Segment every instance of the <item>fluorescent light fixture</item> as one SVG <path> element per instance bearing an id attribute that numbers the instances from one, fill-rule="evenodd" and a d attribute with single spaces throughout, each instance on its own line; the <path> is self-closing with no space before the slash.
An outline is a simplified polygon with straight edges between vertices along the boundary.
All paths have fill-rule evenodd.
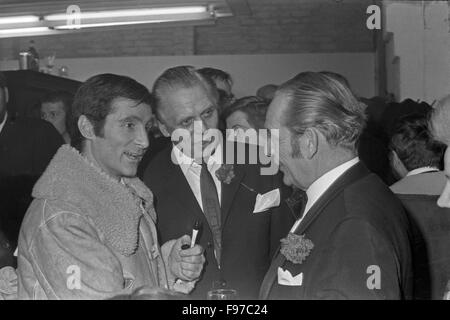
<path id="1" fill-rule="evenodd" d="M 29 23 L 38 22 L 40 17 L 31 15 L 27 15 L 25 16 L 16 16 L 4 17 L 0 17 L 0 25 L 7 24 L 12 24 Z"/>
<path id="2" fill-rule="evenodd" d="M 152 20 L 148 21 L 133 21 L 117 22 L 95 23 L 90 24 L 70 25 L 65 25 L 54 27 L 54 29 L 59 30 L 69 30 L 87 28 L 105 27 L 114 26 L 134 25 L 138 24 L 157 23 L 167 22 L 171 22 L 173 20 Z"/>
<path id="3" fill-rule="evenodd" d="M 206 6 L 186 6 L 182 7 L 162 8 L 151 8 L 119 10 L 102 11 L 92 12 L 85 12 L 69 14 L 54 14 L 45 16 L 43 20 L 50 21 L 66 21 L 71 19 L 75 16 L 81 20 L 86 19 L 100 19 L 115 18 L 132 17 L 155 16 L 159 15 L 194 14 L 203 13 L 208 11 Z"/>
<path id="4" fill-rule="evenodd" d="M 0 35 L 13 35 L 26 34 L 44 32 L 49 31 L 49 28 L 47 27 L 31 27 L 29 28 L 25 28 L 5 29 L 0 29 Z"/>

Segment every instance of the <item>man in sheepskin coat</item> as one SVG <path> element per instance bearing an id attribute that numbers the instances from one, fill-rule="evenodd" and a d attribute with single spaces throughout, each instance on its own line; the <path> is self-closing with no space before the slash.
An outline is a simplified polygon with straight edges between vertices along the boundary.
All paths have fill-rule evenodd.
<path id="1" fill-rule="evenodd" d="M 160 247 L 157 240 L 156 219 L 152 193 L 136 176 L 137 167 L 148 145 L 147 131 L 152 117 L 150 106 L 150 94 L 144 86 L 127 77 L 108 74 L 101 74 L 88 79 L 80 88 L 75 96 L 71 117 L 71 146 L 65 145 L 60 148 L 44 173 L 34 187 L 32 195 L 34 199 L 27 212 L 20 231 L 18 257 L 18 299 L 103 299 L 130 293 L 141 287 L 159 288 L 168 293 L 175 291 L 189 293 L 200 274 L 204 263 L 203 249 L 197 245 L 183 251 L 182 246 L 191 242 L 188 235 L 167 242 Z"/>

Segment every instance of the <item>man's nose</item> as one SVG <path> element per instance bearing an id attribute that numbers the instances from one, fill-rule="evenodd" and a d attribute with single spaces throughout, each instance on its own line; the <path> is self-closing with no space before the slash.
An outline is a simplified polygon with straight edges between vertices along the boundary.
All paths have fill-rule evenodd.
<path id="1" fill-rule="evenodd" d="M 203 135 L 203 134 L 207 129 L 205 125 L 206 125 L 205 121 L 200 118 L 201 119 L 196 119 L 194 122 L 194 126 L 193 131 L 194 135 Z"/>
<path id="2" fill-rule="evenodd" d="M 209 126 L 206 120 L 205 119 L 201 119 L 202 127 L 202 133 L 203 133 L 209 129 Z"/>
<path id="3" fill-rule="evenodd" d="M 148 134 L 146 130 L 143 128 L 142 128 L 137 131 L 135 142 L 138 145 L 143 149 L 144 149 L 148 148 L 149 144 Z"/>

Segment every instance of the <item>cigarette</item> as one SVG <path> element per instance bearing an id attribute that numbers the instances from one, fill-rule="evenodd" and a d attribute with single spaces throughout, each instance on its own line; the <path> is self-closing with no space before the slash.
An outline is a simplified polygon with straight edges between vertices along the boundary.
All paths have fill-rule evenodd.
<path id="1" fill-rule="evenodd" d="M 193 228 L 191 240 L 191 244 L 190 246 L 191 248 L 195 245 L 196 239 L 198 232 L 198 230 L 194 229 Z"/>
<path id="2" fill-rule="evenodd" d="M 194 227 L 192 231 L 191 244 L 191 248 L 195 245 L 197 236 L 199 232 L 200 228 L 200 221 L 196 221 L 194 225 Z"/>
<path id="3" fill-rule="evenodd" d="M 183 250 L 185 250 L 194 247 L 196 242 L 196 239 L 198 235 L 199 231 L 201 227 L 201 223 L 200 221 L 196 221 L 195 223 L 192 231 L 191 242 L 190 246 L 187 244 L 183 244 L 181 248 Z"/>

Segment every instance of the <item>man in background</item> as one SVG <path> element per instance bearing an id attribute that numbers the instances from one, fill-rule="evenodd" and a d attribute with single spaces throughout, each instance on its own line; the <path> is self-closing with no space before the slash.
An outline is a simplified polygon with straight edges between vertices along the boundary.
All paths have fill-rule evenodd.
<path id="1" fill-rule="evenodd" d="M 409 216 L 413 229 L 413 239 L 414 295 L 414 299 L 442 299 L 445 288 L 445 280 L 450 274 L 450 218 L 449 209 L 439 207 L 436 202 L 446 183 L 445 173 L 441 170 L 442 160 L 445 149 L 445 145 L 435 140 L 428 128 L 428 115 L 417 113 L 400 118 L 393 130 L 389 146 L 390 152 L 390 161 L 393 172 L 400 180 L 393 184 L 390 188 L 402 202 Z"/>
<path id="2" fill-rule="evenodd" d="M 198 69 L 198 73 L 212 81 L 216 88 L 218 93 L 218 97 L 219 117 L 225 109 L 232 103 L 235 101 L 235 97 L 232 91 L 233 84 L 233 80 L 229 73 L 219 69 L 208 67 Z M 219 119 L 220 129 L 225 129 L 225 126 Z"/>
<path id="3" fill-rule="evenodd" d="M 22 118 L 11 118 L 8 114 L 7 110 L 8 96 L 8 87 L 4 76 L 0 71 L 0 176 L 16 176 L 20 175 L 39 176 L 43 172 L 57 150 L 64 142 L 62 138 L 51 124 L 40 119 Z"/>
<path id="4" fill-rule="evenodd" d="M 18 240 L 18 235 L 21 222 L 27 208 L 32 199 L 31 195 L 32 187 L 44 170 L 58 149 L 64 142 L 62 138 L 51 124 L 40 119 L 24 118 L 11 118 L 7 111 L 8 96 L 8 87 L 6 78 L 0 71 L 0 231 L 2 235 L 3 256 L 9 256 L 10 262 Z"/>
<path id="5" fill-rule="evenodd" d="M 441 168 L 441 164 L 445 149 L 445 145 L 439 142 L 435 141 L 427 127 L 427 115 L 415 114 L 401 118 L 393 131 L 389 146 L 390 152 L 390 163 L 393 171 L 399 180 L 390 187 L 393 192 L 397 194 L 408 194 L 439 195 L 442 191 L 445 185 L 445 175 Z"/>
<path id="6" fill-rule="evenodd" d="M 69 137 L 67 122 L 72 102 L 72 97 L 69 93 L 61 91 L 57 91 L 55 92 L 51 92 L 45 95 L 41 102 L 40 109 L 40 113 L 41 119 L 45 120 L 51 123 L 60 134 L 63 138 L 66 143 L 70 144 L 70 135 Z"/>
<path id="7" fill-rule="evenodd" d="M 229 73 L 219 69 L 209 67 L 198 69 L 198 71 L 201 75 L 210 79 L 215 85 L 218 90 L 224 92 L 228 98 L 232 99 L 234 96 L 232 92 L 233 82 L 232 78 Z"/>

